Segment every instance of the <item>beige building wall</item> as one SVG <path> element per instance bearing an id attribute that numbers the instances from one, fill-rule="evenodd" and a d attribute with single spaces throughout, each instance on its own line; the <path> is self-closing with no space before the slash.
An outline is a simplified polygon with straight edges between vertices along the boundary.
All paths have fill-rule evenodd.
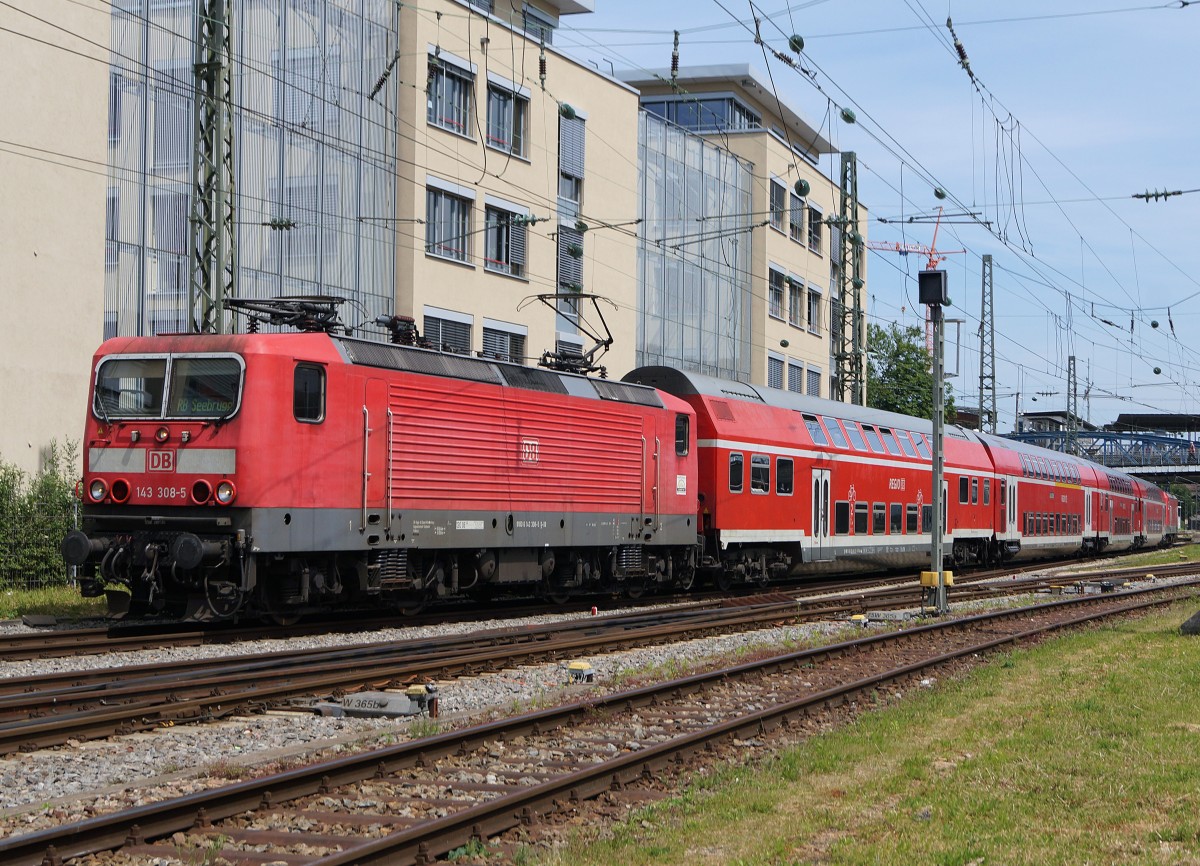
<path id="1" fill-rule="evenodd" d="M 751 382 L 768 384 L 770 363 L 782 364 L 782 387 L 830 398 L 831 366 L 831 298 L 837 287 L 831 284 L 831 263 L 836 264 L 839 251 L 831 246 L 834 235 L 826 220 L 840 216 L 840 177 L 831 178 L 822 171 L 817 161 L 835 151 L 830 142 L 785 103 L 778 101 L 763 76 L 747 63 L 680 69 L 677 90 L 662 81 L 670 72 L 662 69 L 659 77 L 626 77 L 627 81 L 641 90 L 644 103 L 656 96 L 691 102 L 731 96 L 759 117 L 758 127 L 701 133 L 751 164 L 751 219 L 761 225 L 751 233 Z M 866 208 L 859 205 L 859 232 L 866 237 Z M 772 295 L 772 272 L 782 279 L 782 292 Z M 809 193 L 801 198 L 794 187 L 799 179 L 808 183 Z M 772 186 L 780 197 L 772 204 Z"/>
<path id="2" fill-rule="evenodd" d="M 542 81 L 543 48 L 522 29 L 524 4 L 498 0 L 491 14 L 464 0 L 425 0 L 401 7 L 397 281 L 397 313 L 412 316 L 427 338 L 426 317 L 450 317 L 470 326 L 470 350 L 483 351 L 483 328 L 507 330 L 524 336 L 524 355 L 534 361 L 563 338 L 589 349 L 592 343 L 533 296 L 558 291 L 559 228 L 586 224 L 582 239 L 582 290 L 608 298 L 602 310 L 616 342 L 602 361 L 616 378 L 633 367 L 635 347 L 636 241 L 631 226 L 608 227 L 635 220 L 638 212 L 637 141 L 638 92 L 545 45 Z M 559 133 L 564 103 L 584 126 L 585 163 L 579 214 L 559 220 L 560 155 Z M 525 227 L 527 254 L 518 274 L 489 256 L 488 206 L 535 221 Z M 429 190 L 466 202 L 468 231 L 460 241 L 443 233 L 431 250 Z M 517 147 L 490 124 L 489 94 L 491 87 L 511 93 L 524 106 Z M 437 78 L 448 74 L 471 94 L 465 118 L 453 98 L 435 105 L 436 119 L 431 123 L 427 89 L 438 93 Z M 559 14 L 590 11 L 591 3 L 532 2 L 539 15 L 555 21 Z"/>
<path id="3" fill-rule="evenodd" d="M 0 8 L 0 53 L 6 80 L 0 91 L 0 319 L 5 325 L 0 346 L 0 369 L 5 409 L 0 421 L 0 459 L 34 473 L 51 440 L 78 442 L 83 432 L 91 356 L 102 338 L 108 82 L 108 51 L 95 46 L 108 44 L 111 6 L 98 0 L 19 0 Z"/>

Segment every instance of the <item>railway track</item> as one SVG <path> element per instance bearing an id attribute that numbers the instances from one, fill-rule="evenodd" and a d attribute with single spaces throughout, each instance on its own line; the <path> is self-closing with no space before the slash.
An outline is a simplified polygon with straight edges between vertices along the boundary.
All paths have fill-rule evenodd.
<path id="1" fill-rule="evenodd" d="M 258 623 L 247 625 L 216 624 L 202 627 L 191 624 L 150 622 L 0 636 L 0 662 L 142 650 L 170 646 L 186 647 L 231 644 L 253 640 L 278 639 L 329 634 L 346 634 L 388 628 L 407 628 L 453 621 L 464 622 L 494 619 L 499 615 L 512 618 L 545 614 L 547 605 L 521 602 L 450 610 L 415 616 L 341 617 L 285 626 Z M 716 592 L 702 592 L 683 597 L 682 604 L 704 607 L 726 604 L 731 599 L 744 599 L 751 604 L 758 595 L 787 593 L 798 600 L 826 594 L 883 593 L 879 586 L 893 587 L 901 578 L 892 577 L 848 578 L 816 582 L 808 578 L 798 585 L 773 586 L 740 595 Z M 1023 566 L 981 571 L 958 575 L 959 586 L 981 582 L 991 578 L 1047 568 L 1043 562 Z M 679 597 L 621 599 L 621 606 L 635 608 L 679 601 Z M 552 609 L 555 613 L 585 613 L 595 600 L 576 600 Z"/>
<path id="2" fill-rule="evenodd" d="M 1060 601 L 935 623 L 819 648 L 785 654 L 476 726 L 1 841 L 0 861 L 17 866 L 60 863 L 89 854 L 88 864 L 132 864 L 216 854 L 232 863 L 328 866 L 425 863 L 460 846 L 518 829 L 532 833 L 539 819 L 578 811 L 590 797 L 616 802 L 644 797 L 637 788 L 656 785 L 662 774 L 712 759 L 711 751 L 751 748 L 777 733 L 805 727 L 807 718 L 837 712 L 839 707 L 869 705 L 933 669 L 1041 638 L 1051 631 L 1138 612 L 1190 596 L 1175 588 L 1157 587 Z M 100 852 L 116 852 L 119 862 Z"/>
<path id="3" fill-rule="evenodd" d="M 335 696 L 364 689 L 398 688 L 414 683 L 494 671 L 507 667 L 677 641 L 697 637 L 921 604 L 919 588 L 902 587 L 851 596 L 800 600 L 783 594 L 745 606 L 730 601 L 720 608 L 699 604 L 650 613 L 619 615 L 413 641 L 360 644 L 337 648 L 290 650 L 212 659 L 135 665 L 10 678 L 0 681 L 0 755 L 183 723 L 208 720 L 285 705 L 302 698 Z M 976 583 L 955 589 L 955 601 L 1026 592 L 1047 585 L 1038 577 L 993 584 Z"/>
<path id="4" fill-rule="evenodd" d="M 343 648 L 282 651 L 224 658 L 63 672 L 0 680 L 0 754 L 60 744 L 69 739 L 86 739 L 275 705 L 303 695 L 325 695 L 367 688 L 392 687 L 426 679 L 468 675 L 536 661 L 685 639 L 696 636 L 761 627 L 780 622 L 812 620 L 920 603 L 919 592 L 911 587 L 854 596 L 799 600 L 783 594 L 745 606 L 726 600 L 726 607 L 684 606 L 649 614 L 621 615 L 540 626 L 495 630 L 445 638 L 352 645 Z M 996 595 L 996 589 L 984 585 L 962 588 L 960 597 Z M 1027 590 L 1030 581 L 1004 584 L 1004 592 Z"/>

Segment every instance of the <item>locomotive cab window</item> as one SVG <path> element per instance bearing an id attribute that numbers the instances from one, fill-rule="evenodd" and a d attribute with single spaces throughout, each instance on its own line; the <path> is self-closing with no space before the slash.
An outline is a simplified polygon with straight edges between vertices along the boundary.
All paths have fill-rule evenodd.
<path id="1" fill-rule="evenodd" d="M 133 358 L 111 357 L 100 363 L 96 379 L 94 409 L 98 417 L 153 418 L 161 417 L 166 383 L 167 358 Z"/>
<path id="2" fill-rule="evenodd" d="M 310 364 L 300 364 L 295 368 L 294 382 L 293 412 L 296 420 L 305 423 L 318 423 L 324 420 L 325 412 L 325 372 L 323 367 Z"/>
<path id="3" fill-rule="evenodd" d="M 751 458 L 751 493 L 769 493 L 770 487 L 770 457 L 766 455 L 754 454 Z"/>
<path id="4" fill-rule="evenodd" d="M 729 489 L 731 493 L 738 493 L 742 492 L 744 471 L 743 464 L 744 458 L 742 453 L 734 452 L 729 455 Z"/>
<path id="5" fill-rule="evenodd" d="M 97 370 L 93 409 L 97 417 L 106 420 L 117 418 L 208 418 L 227 419 L 236 413 L 240 405 L 244 364 L 239 356 L 229 354 L 211 355 L 189 354 L 148 357 L 130 356 L 114 356 L 104 359 Z"/>
<path id="6" fill-rule="evenodd" d="M 675 451 L 677 456 L 684 456 L 689 453 L 690 437 L 690 428 L 689 417 L 685 415 L 677 415 L 675 426 Z"/>

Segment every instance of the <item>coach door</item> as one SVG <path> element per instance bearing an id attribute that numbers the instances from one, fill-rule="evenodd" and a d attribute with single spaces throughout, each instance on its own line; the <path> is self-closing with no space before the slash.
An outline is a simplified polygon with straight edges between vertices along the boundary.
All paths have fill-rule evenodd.
<path id="1" fill-rule="evenodd" d="M 830 543 L 830 469 L 812 469 L 812 482 L 811 561 L 823 561 L 832 559 L 833 553 Z"/>
<path id="2" fill-rule="evenodd" d="M 1010 476 L 1006 478 L 1007 489 L 1006 520 L 1007 532 L 1010 537 L 1015 537 L 1018 532 L 1019 507 L 1018 496 L 1018 483 L 1015 477 Z"/>

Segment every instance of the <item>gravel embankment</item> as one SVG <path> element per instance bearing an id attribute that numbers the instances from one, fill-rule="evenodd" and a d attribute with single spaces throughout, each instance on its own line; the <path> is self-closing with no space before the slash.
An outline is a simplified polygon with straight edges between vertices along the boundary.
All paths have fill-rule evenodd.
<path id="1" fill-rule="evenodd" d="M 432 732 L 431 720 L 332 718 L 297 712 L 274 712 L 263 715 L 235 717 L 214 723 L 181 726 L 0 758 L 0 836 L 28 832 L 108 811 L 178 795 L 354 749 L 405 739 L 412 724 L 416 736 Z M 439 683 L 442 730 L 486 713 L 506 713 L 558 702 L 588 689 L 612 689 L 633 674 L 650 671 L 660 676 L 682 676 L 685 666 L 763 646 L 783 647 L 824 642 L 849 627 L 843 623 L 813 623 L 693 640 L 682 643 L 586 657 L 596 673 L 594 686 L 569 685 L 563 665 L 547 664 Z M 170 648 L 85 657 L 11 662 L 0 665 L 0 676 L 13 677 L 48 671 L 118 666 L 281 650 L 281 641 L 255 641 L 234 646 Z M 462 633 L 467 631 L 562 621 L 579 615 L 550 615 L 520 619 L 292 639 L 287 647 L 338 647 L 360 643 Z M 1011 599 L 997 599 L 996 604 L 1012 604 Z M 24 628 L 5 624 L 4 630 Z"/>

